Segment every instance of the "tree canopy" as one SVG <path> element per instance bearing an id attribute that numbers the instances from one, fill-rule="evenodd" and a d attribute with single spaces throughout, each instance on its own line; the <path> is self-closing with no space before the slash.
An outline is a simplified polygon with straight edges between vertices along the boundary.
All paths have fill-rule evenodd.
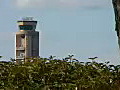
<path id="1" fill-rule="evenodd" d="M 14 62 L 0 62 L 0 89 L 11 90 L 48 90 L 49 87 L 49 90 L 102 90 L 100 89 L 107 90 L 119 90 L 120 88 L 120 65 L 109 65 L 109 62 L 101 63 L 99 63 L 94 60 L 91 62 L 80 62 L 80 61 L 73 58 L 73 56 L 69 56 L 66 58 L 61 59 L 63 60 L 58 59 L 54 59 L 53 56 L 50 56 L 50 58 L 37 58 L 29 59 L 27 63 L 18 65 L 13 63 Z"/>

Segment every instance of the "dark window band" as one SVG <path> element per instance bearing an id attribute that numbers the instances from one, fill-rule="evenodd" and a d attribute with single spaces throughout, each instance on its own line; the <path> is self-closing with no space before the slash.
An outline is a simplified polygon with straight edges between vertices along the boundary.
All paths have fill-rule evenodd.
<path id="1" fill-rule="evenodd" d="M 31 25 L 21 25 L 19 26 L 20 30 L 33 30 L 33 26 Z"/>

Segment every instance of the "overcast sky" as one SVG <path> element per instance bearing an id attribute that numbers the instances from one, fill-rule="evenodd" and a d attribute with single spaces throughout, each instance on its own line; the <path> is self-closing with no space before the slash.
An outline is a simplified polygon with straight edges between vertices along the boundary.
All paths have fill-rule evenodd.
<path id="1" fill-rule="evenodd" d="M 70 54 L 74 54 L 76 58 L 81 60 L 84 61 L 90 61 L 86 58 L 97 56 L 98 58 L 99 56 L 98 61 L 109 61 L 113 64 L 119 64 L 120 62 L 119 52 L 118 48 L 116 32 L 115 33 L 114 26 L 115 22 L 114 21 L 114 13 L 112 8 L 112 4 L 110 0 L 0 0 L 0 29 L 1 27 L 0 34 L 0 55 L 4 56 L 2 60 L 9 60 L 10 57 L 14 58 L 14 40 L 15 34 L 18 30 L 17 23 L 15 23 L 23 17 L 30 16 L 36 18 L 34 19 L 38 21 L 37 30 L 41 32 L 41 37 L 40 35 L 41 41 L 40 43 L 41 47 L 40 52 L 40 56 L 45 57 L 49 57 L 50 55 L 54 55 L 60 58 L 64 57 Z"/>

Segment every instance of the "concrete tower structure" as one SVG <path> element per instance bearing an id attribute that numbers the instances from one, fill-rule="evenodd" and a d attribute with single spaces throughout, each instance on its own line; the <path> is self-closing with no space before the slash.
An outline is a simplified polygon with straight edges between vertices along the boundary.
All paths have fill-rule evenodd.
<path id="1" fill-rule="evenodd" d="M 15 54 L 17 55 L 15 55 L 16 63 L 21 63 L 22 59 L 24 62 L 27 62 L 27 58 L 39 57 L 39 32 L 37 31 L 35 31 L 37 23 L 37 21 L 34 21 L 33 18 L 29 17 L 25 17 L 27 18 L 23 18 L 22 20 L 18 21 L 19 30 L 16 34 L 16 41 L 15 39 L 16 43 L 16 47 L 15 52 L 16 50 Z"/>

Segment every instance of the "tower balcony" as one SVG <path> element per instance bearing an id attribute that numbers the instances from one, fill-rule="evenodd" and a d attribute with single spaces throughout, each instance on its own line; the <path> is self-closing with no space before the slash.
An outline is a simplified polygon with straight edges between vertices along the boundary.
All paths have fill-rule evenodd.
<path id="1" fill-rule="evenodd" d="M 16 47 L 16 50 L 25 50 L 25 47 Z"/>
<path id="2" fill-rule="evenodd" d="M 16 56 L 16 59 L 24 59 L 24 57 L 22 56 Z"/>

